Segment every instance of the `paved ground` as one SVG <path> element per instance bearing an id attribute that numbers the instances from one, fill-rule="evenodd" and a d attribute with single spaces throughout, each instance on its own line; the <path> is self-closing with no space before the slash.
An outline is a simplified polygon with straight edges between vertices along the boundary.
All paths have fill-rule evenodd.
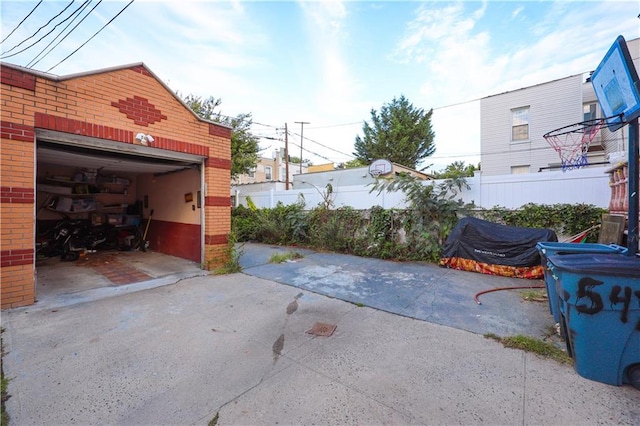
<path id="1" fill-rule="evenodd" d="M 60 262 L 58 258 L 38 259 L 37 264 L 36 297 L 37 303 L 29 309 L 53 309 L 74 304 L 87 302 L 175 283 L 186 278 L 208 275 L 208 271 L 202 270 L 199 265 L 191 261 L 152 251 L 106 251 L 104 252 L 91 253 L 74 262 Z"/>
<path id="2" fill-rule="evenodd" d="M 521 334 L 539 337 L 547 336 L 555 324 L 546 303 L 529 303 L 522 299 L 523 292 L 532 290 L 493 292 L 480 297 L 481 306 L 475 302 L 474 295 L 481 291 L 499 287 L 543 285 L 543 280 L 527 280 L 486 275 L 444 268 L 425 262 L 394 262 L 340 254 L 320 253 L 308 250 L 259 244 L 247 244 L 239 248 L 242 252 L 241 264 L 245 273 L 354 303 L 413 318 L 427 321 L 481 334 L 492 333 L 502 336 Z M 295 261 L 278 264 L 269 263 L 270 256 L 275 253 L 285 253 L 297 250 L 304 257 Z"/>
<path id="3" fill-rule="evenodd" d="M 246 273 L 223 276 L 197 276 L 154 288 L 146 284 L 141 291 L 126 285 L 111 298 L 94 292 L 90 298 L 73 297 L 68 304 L 34 306 L 3 312 L 5 373 L 10 377 L 8 408 L 12 424 L 207 424 L 217 413 L 221 424 L 640 424 L 640 392 L 630 386 L 616 387 L 584 379 L 567 366 L 500 345 L 462 327 L 442 325 L 447 315 L 435 314 L 470 300 L 469 313 L 450 320 L 465 325 L 474 314 L 485 329 L 502 329 L 502 321 L 486 320 L 512 308 L 494 304 L 494 297 L 511 297 L 511 291 L 487 294 L 479 307 L 467 291 L 454 292 L 458 274 L 477 275 L 416 264 L 400 264 L 310 253 L 300 262 L 267 266 L 263 262 L 276 247 L 247 245 L 242 259 Z M 429 313 L 425 321 L 357 305 L 310 291 L 315 282 L 316 290 L 348 288 L 338 297 L 369 297 L 372 306 L 390 299 L 390 304 L 414 312 Z M 398 281 L 404 268 L 407 274 L 422 278 L 424 289 L 416 298 L 407 287 L 410 280 L 403 281 L 401 302 L 381 289 Z M 319 337 L 306 333 L 317 322 L 338 325 L 331 337 Z M 380 278 L 383 272 L 392 277 L 364 291 L 367 273 Z M 539 313 L 551 321 L 546 305 L 537 305 Z M 363 274 L 358 282 L 353 281 L 357 261 Z M 278 284 L 302 276 L 296 286 Z M 432 309 L 419 308 L 419 300 L 428 300 Z M 265 275 L 272 268 L 273 280 L 254 275 Z M 483 275 L 470 281 L 485 280 Z"/>

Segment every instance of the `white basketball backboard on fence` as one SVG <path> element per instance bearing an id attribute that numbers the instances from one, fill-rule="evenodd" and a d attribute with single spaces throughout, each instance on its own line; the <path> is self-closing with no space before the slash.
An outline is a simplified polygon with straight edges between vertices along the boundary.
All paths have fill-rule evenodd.
<path id="1" fill-rule="evenodd" d="M 369 169 L 369 174 L 374 177 L 377 178 L 377 177 L 391 173 L 393 171 L 393 167 L 392 163 L 388 160 L 384 159 L 377 159 L 370 164 Z"/>

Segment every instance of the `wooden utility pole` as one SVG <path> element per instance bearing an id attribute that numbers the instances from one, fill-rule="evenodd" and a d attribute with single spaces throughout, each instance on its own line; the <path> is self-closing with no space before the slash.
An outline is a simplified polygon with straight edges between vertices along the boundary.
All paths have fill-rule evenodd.
<path id="1" fill-rule="evenodd" d="M 301 124 L 301 133 L 300 152 L 300 160 L 299 173 L 302 174 L 302 166 L 303 146 L 303 134 L 304 124 L 311 124 L 308 122 L 294 122 Z"/>
<path id="2" fill-rule="evenodd" d="M 286 178 L 285 181 L 286 185 L 285 186 L 286 190 L 289 190 L 289 164 L 288 143 L 288 136 L 287 123 L 285 123 L 285 149 L 284 153 Z"/>

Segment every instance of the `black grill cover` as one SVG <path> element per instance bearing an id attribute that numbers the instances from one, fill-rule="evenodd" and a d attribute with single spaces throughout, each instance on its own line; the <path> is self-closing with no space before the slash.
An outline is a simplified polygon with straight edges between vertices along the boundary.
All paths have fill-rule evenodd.
<path id="1" fill-rule="evenodd" d="M 466 217 L 460 220 L 445 242 L 442 258 L 458 257 L 489 264 L 530 267 L 541 265 L 541 260 L 536 246 L 537 242 L 557 242 L 557 237 L 554 231 L 546 229 L 525 228 L 508 226 L 494 223 L 475 218 Z"/>

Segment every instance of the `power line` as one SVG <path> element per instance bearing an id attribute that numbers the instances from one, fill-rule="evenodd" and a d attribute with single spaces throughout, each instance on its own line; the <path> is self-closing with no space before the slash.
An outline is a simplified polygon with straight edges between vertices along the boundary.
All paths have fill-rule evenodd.
<path id="1" fill-rule="evenodd" d="M 324 148 L 335 152 L 339 154 L 354 158 L 356 157 L 351 154 L 348 154 L 335 149 L 328 146 L 322 144 L 307 137 L 304 137 L 304 139 L 308 141 L 316 144 Z M 297 136 L 301 136 L 301 135 L 293 133 Z"/>
<path id="2" fill-rule="evenodd" d="M 63 13 L 73 4 L 75 0 L 72 0 L 65 8 L 52 18 L 44 25 L 40 27 L 37 31 L 30 36 L 19 43 L 7 51 L 4 52 L 0 54 L 0 55 L 4 55 L 10 52 L 18 47 L 30 39 L 36 36 L 40 31 L 41 30 L 48 26 L 49 24 Z"/>
<path id="3" fill-rule="evenodd" d="M 301 149 L 301 151 L 303 150 L 308 153 L 317 157 L 319 157 L 328 161 L 333 162 L 331 159 L 321 154 L 319 154 L 310 150 L 306 148 L 303 149 L 301 146 L 293 142 L 288 142 L 291 144 Z M 300 160 L 302 161 L 302 157 Z"/>
<path id="4" fill-rule="evenodd" d="M 29 18 L 34 11 L 38 8 L 43 1 L 44 0 L 40 0 L 34 7 L 16 26 L 1 42 L 0 40 L 0 44 L 5 42 L 20 26 L 21 24 L 25 22 L 25 20 Z"/>
<path id="5" fill-rule="evenodd" d="M 132 4 L 136 0 L 132 0 L 109 21 L 93 35 L 85 42 L 76 49 L 66 57 L 59 62 L 55 65 L 47 70 L 47 72 L 52 70 L 65 61 L 90 41 L 112 22 Z"/>
<path id="6" fill-rule="evenodd" d="M 30 45 L 19 51 L 10 55 L 4 56 L 1 58 L 3 59 L 11 57 L 21 53 L 29 49 L 37 44 L 52 33 L 54 31 L 55 31 L 58 26 L 65 22 L 72 17 L 77 14 L 77 13 L 80 9 L 82 6 L 77 9 L 69 16 L 60 22 L 55 25 L 52 29 L 36 41 Z"/>
<path id="7" fill-rule="evenodd" d="M 26 66 L 27 68 L 31 68 L 34 66 L 47 56 L 63 41 L 76 29 L 79 24 L 83 22 L 86 17 L 88 17 L 92 10 L 57 43 L 43 56 L 39 60 L 38 58 L 46 49 L 60 37 L 75 20 L 80 16 L 84 9 L 86 9 L 92 0 L 87 0 L 74 12 L 75 16 L 56 37 L 31 60 Z M 79 13 L 75 13 L 79 11 Z"/>
<path id="8" fill-rule="evenodd" d="M 358 124 L 362 124 L 362 120 L 357 122 L 344 123 L 342 124 L 330 125 L 322 126 L 308 127 L 309 130 L 322 129 L 329 128 L 342 127 L 354 125 Z"/>
<path id="9" fill-rule="evenodd" d="M 280 130 L 279 126 L 277 126 L 256 122 L 252 120 L 252 124 L 260 125 L 262 126 L 275 128 L 276 130 Z"/>

